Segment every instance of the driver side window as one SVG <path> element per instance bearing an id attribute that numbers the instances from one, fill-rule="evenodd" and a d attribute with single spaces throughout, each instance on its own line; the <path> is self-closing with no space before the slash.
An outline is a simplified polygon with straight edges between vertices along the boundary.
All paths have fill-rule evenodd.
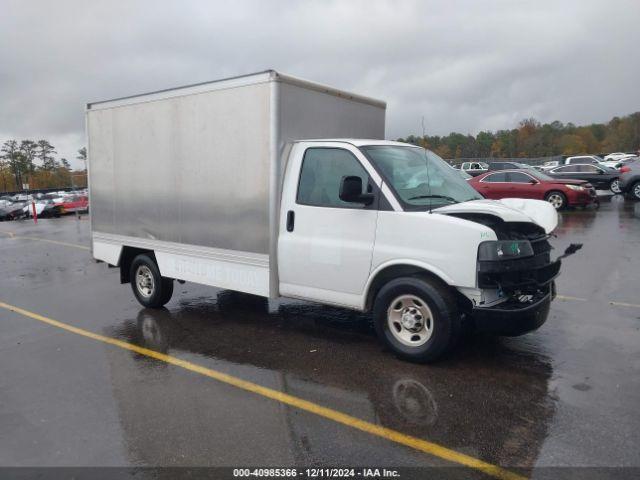
<path id="1" fill-rule="evenodd" d="M 364 168 L 353 154 L 345 149 L 337 148 L 308 148 L 304 154 L 301 170 L 298 189 L 297 200 L 298 204 L 313 206 L 339 208 L 362 208 L 361 205 L 342 201 L 339 197 L 340 186 L 343 178 L 347 176 L 359 176 L 362 180 L 363 190 L 367 190 L 369 183 L 369 176 Z"/>

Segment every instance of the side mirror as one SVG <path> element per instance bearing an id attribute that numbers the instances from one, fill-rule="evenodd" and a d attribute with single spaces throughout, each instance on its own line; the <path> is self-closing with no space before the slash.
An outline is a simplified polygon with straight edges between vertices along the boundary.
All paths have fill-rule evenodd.
<path id="1" fill-rule="evenodd" d="M 367 205 L 371 204 L 374 200 L 374 194 L 370 193 L 362 193 L 363 186 L 361 177 L 355 176 L 346 176 L 342 178 L 339 194 L 339 197 L 342 201 L 350 203 L 357 203 Z"/>
<path id="2" fill-rule="evenodd" d="M 604 174 L 605 172 L 603 170 L 599 169 L 598 170 L 598 174 Z"/>
<path id="3" fill-rule="evenodd" d="M 537 184 L 538 182 L 534 179 L 530 179 L 529 182 L 531 184 Z"/>

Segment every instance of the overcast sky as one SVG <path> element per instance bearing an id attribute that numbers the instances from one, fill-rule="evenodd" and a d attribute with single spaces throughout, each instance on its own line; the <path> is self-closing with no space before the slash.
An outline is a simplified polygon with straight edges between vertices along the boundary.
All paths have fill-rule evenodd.
<path id="1" fill-rule="evenodd" d="M 428 134 L 465 133 L 510 128 L 523 118 L 532 116 L 542 121 L 557 120 L 579 124 L 601 121 L 640 110 L 640 0 L 574 1 L 371 1 L 227 1 L 66 1 L 0 0 L 0 142 L 10 138 L 50 139 L 61 155 L 74 160 L 77 149 L 84 145 L 84 103 L 274 68 L 280 71 L 387 101 L 387 138 L 421 133 L 421 119 L 424 115 Z"/>

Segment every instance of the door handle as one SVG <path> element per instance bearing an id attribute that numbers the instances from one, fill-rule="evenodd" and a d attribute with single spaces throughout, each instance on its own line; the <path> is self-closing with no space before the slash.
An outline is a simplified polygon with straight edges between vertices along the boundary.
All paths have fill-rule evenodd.
<path id="1" fill-rule="evenodd" d="M 293 210 L 289 210 L 287 213 L 286 228 L 288 232 L 292 232 L 294 229 L 295 217 L 295 213 Z"/>

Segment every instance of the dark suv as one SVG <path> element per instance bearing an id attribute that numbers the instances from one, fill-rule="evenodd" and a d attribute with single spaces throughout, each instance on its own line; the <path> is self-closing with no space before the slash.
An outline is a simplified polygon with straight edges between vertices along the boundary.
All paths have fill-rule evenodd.
<path id="1" fill-rule="evenodd" d="M 637 161 L 628 164 L 621 167 L 620 172 L 620 177 L 619 181 L 621 192 L 628 197 L 636 200 L 640 200 L 640 160 L 635 160 Z"/>

